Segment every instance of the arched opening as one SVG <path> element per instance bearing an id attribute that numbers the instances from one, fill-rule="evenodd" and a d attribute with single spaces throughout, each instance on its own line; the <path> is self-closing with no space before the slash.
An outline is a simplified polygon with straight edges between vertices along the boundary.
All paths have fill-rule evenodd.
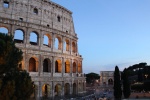
<path id="1" fill-rule="evenodd" d="M 110 78 L 108 81 L 108 85 L 113 85 L 113 80 Z"/>
<path id="2" fill-rule="evenodd" d="M 65 63 L 65 73 L 70 73 L 70 62 L 67 60 Z"/>
<path id="3" fill-rule="evenodd" d="M 75 42 L 72 42 L 72 52 L 75 53 L 76 51 L 76 49 Z"/>
<path id="4" fill-rule="evenodd" d="M 31 32 L 30 35 L 30 44 L 33 45 L 38 45 L 38 34 L 34 32 Z"/>
<path id="5" fill-rule="evenodd" d="M 49 97 L 50 95 L 50 85 L 48 84 L 44 84 L 42 88 L 42 96 L 45 97 Z"/>
<path id="6" fill-rule="evenodd" d="M 61 38 L 60 37 L 56 37 L 55 40 L 55 47 L 57 50 L 61 50 L 62 46 L 61 48 Z"/>
<path id="7" fill-rule="evenodd" d="M 16 43 L 23 43 L 24 41 L 24 32 L 22 30 L 18 29 L 16 31 L 15 29 L 14 40 Z"/>
<path id="8" fill-rule="evenodd" d="M 33 11 L 34 14 L 38 14 L 38 9 L 36 8 L 34 8 Z"/>
<path id="9" fill-rule="evenodd" d="M 29 61 L 29 72 L 36 72 L 36 60 L 34 58 L 30 58 Z"/>
<path id="10" fill-rule="evenodd" d="M 57 16 L 57 17 L 58 22 L 62 21 L 60 20 L 60 16 Z"/>
<path id="11" fill-rule="evenodd" d="M 66 82 L 64 91 L 65 95 L 69 95 L 70 93 L 70 85 L 71 84 L 67 83 Z"/>
<path id="12" fill-rule="evenodd" d="M 8 29 L 4 27 L 0 27 L 0 33 L 8 34 Z"/>
<path id="13" fill-rule="evenodd" d="M 48 72 L 48 67 L 49 63 L 48 65 L 48 60 L 46 59 L 44 59 L 43 64 L 43 72 Z"/>
<path id="14" fill-rule="evenodd" d="M 75 96 L 76 92 L 76 83 L 73 83 L 73 93 Z"/>
<path id="15" fill-rule="evenodd" d="M 55 96 L 60 96 L 62 91 L 61 89 L 61 85 L 59 84 L 58 83 L 55 87 Z"/>
<path id="16" fill-rule="evenodd" d="M 61 73 L 62 70 L 61 65 L 61 60 L 56 60 L 55 63 L 55 73 Z"/>
<path id="17" fill-rule="evenodd" d="M 51 72 L 51 63 L 50 59 L 46 58 L 45 60 L 44 58 L 43 65 L 43 72 Z"/>
<path id="18" fill-rule="evenodd" d="M 66 39 L 64 45 L 64 49 L 65 51 L 69 51 L 69 41 L 70 40 Z"/>
<path id="19" fill-rule="evenodd" d="M 35 99 L 36 95 L 37 90 L 36 92 L 37 88 L 37 87 L 34 83 L 33 85 L 33 92 L 30 97 L 31 99 Z"/>
<path id="20" fill-rule="evenodd" d="M 50 47 L 51 47 L 51 36 L 49 34 L 45 34 L 47 35 L 44 35 L 44 38 L 43 45 Z"/>
<path id="21" fill-rule="evenodd" d="M 73 73 L 76 73 L 76 67 L 77 69 L 76 65 L 76 64 L 77 63 L 73 62 Z"/>
<path id="22" fill-rule="evenodd" d="M 82 67 L 80 62 L 78 65 L 78 73 L 82 73 L 82 68 L 80 67 Z"/>

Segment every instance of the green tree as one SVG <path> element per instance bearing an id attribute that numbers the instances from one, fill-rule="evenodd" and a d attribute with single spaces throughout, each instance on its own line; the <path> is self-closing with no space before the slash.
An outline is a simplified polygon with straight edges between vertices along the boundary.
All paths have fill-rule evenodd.
<path id="1" fill-rule="evenodd" d="M 123 90 L 124 98 L 129 98 L 131 92 L 130 91 L 130 83 L 129 82 L 127 69 L 125 68 L 123 72 L 123 78 L 122 76 L 123 80 Z"/>
<path id="2" fill-rule="evenodd" d="M 20 49 L 16 48 L 15 44 L 13 40 L 13 36 L 9 36 L 6 34 L 0 33 L 0 70 L 1 68 L 0 73 L 0 75 L 1 77 L 4 73 L 8 72 L 13 69 L 16 69 L 18 64 L 22 59 L 22 51 Z"/>
<path id="3" fill-rule="evenodd" d="M 13 36 L 9 36 L 6 34 L 4 34 L 0 33 L 0 70 L 0 100 L 28 100 L 30 96 L 33 92 L 33 81 L 32 83 L 31 78 L 27 72 L 23 70 L 21 72 L 18 67 L 18 63 L 22 60 L 22 51 L 16 47 L 14 42 L 13 40 Z"/>
<path id="4" fill-rule="evenodd" d="M 92 83 L 92 84 L 96 81 L 94 80 L 100 79 L 100 78 L 99 74 L 98 74 L 91 72 L 93 73 L 90 73 L 86 74 L 86 82 L 88 83 Z"/>
<path id="5" fill-rule="evenodd" d="M 115 67 L 114 76 L 114 96 L 116 100 L 121 100 L 122 95 L 121 82 L 120 77 L 121 79 L 120 74 L 120 72 L 118 66 Z"/>

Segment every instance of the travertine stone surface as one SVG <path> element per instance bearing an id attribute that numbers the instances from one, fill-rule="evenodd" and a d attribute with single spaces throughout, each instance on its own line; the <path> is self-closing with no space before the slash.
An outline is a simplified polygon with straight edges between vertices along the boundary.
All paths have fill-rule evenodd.
<path id="1" fill-rule="evenodd" d="M 7 29 L 9 35 L 21 35 L 21 33 L 17 34 L 17 30 L 21 31 L 23 39 L 22 40 L 18 39 L 14 39 L 16 42 L 16 46 L 23 50 L 23 59 L 18 66 L 20 68 L 29 72 L 35 85 L 35 91 L 32 97 L 36 98 L 37 100 L 44 96 L 49 97 L 68 95 L 73 94 L 77 94 L 85 92 L 85 77 L 82 71 L 82 56 L 78 52 L 78 43 L 77 45 L 78 38 L 76 33 L 75 33 L 73 20 L 72 16 L 72 12 L 65 8 L 49 0 L 0 0 L 0 32 L 2 27 Z M 37 38 L 37 42 L 32 42 L 31 35 L 32 32 L 36 34 Z M 48 36 L 47 45 L 43 44 L 44 36 Z M 58 48 L 55 47 L 56 43 L 56 38 L 58 41 Z"/>

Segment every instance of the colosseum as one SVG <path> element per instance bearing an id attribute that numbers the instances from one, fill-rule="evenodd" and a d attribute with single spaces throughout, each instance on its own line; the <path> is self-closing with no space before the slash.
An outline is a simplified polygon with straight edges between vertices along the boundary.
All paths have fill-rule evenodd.
<path id="1" fill-rule="evenodd" d="M 35 85 L 35 89 L 32 98 L 35 98 L 37 100 L 41 99 L 43 97 L 51 98 L 63 96 L 70 96 L 74 95 L 75 96 L 81 94 L 85 92 L 85 86 L 86 82 L 85 79 L 85 75 L 83 74 L 82 63 L 83 58 L 78 52 L 78 43 L 77 45 L 78 38 L 75 32 L 73 20 L 72 16 L 72 12 L 58 4 L 55 3 L 49 0 L 0 0 L 0 32 L 15 36 L 13 37 L 17 47 L 23 51 L 23 59 L 18 65 L 19 68 L 28 71 Z"/>

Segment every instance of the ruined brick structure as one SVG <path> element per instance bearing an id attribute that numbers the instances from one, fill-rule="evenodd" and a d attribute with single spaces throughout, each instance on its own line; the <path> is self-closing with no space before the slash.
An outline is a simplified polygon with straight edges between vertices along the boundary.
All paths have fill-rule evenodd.
<path id="1" fill-rule="evenodd" d="M 72 12 L 65 8 L 51 1 L 47 0 L 0 0 L 0 31 L 7 30 L 8 34 L 14 35 L 14 41 L 16 42 L 16 46 L 23 51 L 23 60 L 19 63 L 18 67 L 28 71 L 33 80 L 35 85 L 35 89 L 34 93 L 32 97 L 39 99 L 42 97 L 51 97 L 69 95 L 74 95 L 82 93 L 85 91 L 85 79 L 82 68 L 82 56 L 78 52 L 78 45 L 77 43 L 78 39 L 74 29 L 74 25 L 72 16 Z"/>

